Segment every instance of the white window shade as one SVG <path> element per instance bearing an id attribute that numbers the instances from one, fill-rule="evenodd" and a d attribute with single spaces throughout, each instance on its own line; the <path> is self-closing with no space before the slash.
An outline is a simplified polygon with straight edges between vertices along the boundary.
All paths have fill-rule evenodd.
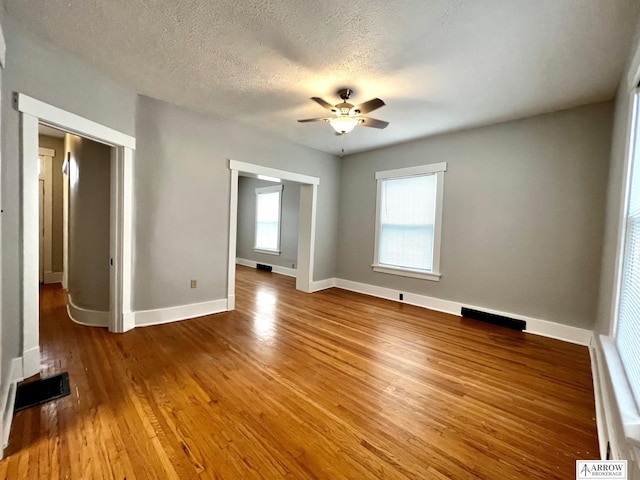
<path id="1" fill-rule="evenodd" d="M 440 277 L 440 250 L 444 173 L 447 167 L 446 162 L 391 170 L 376 173 L 377 189 L 376 221 L 374 261 L 372 267 L 377 272 L 437 281 Z"/>
<path id="2" fill-rule="evenodd" d="M 431 272 L 433 264 L 433 242 L 435 213 L 436 174 L 422 176 L 383 180 L 381 189 L 380 214 L 379 264 L 395 267 L 413 269 Z"/>
<path id="3" fill-rule="evenodd" d="M 266 187 L 256 189 L 256 216 L 255 239 L 254 249 L 266 251 L 270 253 L 279 253 L 280 243 L 281 198 L 282 186 Z"/>

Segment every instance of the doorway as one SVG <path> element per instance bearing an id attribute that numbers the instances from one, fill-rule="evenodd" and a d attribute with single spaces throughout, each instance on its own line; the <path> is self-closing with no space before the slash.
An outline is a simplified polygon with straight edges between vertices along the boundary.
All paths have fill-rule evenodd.
<path id="1" fill-rule="evenodd" d="M 236 259 L 237 264 L 255 268 L 260 264 L 271 268 L 272 272 L 295 278 L 297 274 L 297 260 L 300 184 L 262 176 L 258 178 L 240 173 L 238 183 L 238 212 L 237 219 L 238 225 L 236 239 L 237 244 Z"/>
<path id="2" fill-rule="evenodd" d="M 317 189 L 320 182 L 320 178 L 248 163 L 229 160 L 229 167 L 231 171 L 231 183 L 229 235 L 228 270 L 228 302 L 227 309 L 232 311 L 235 307 L 235 279 L 238 215 L 238 179 L 240 174 L 251 176 L 261 176 L 275 178 L 300 184 L 300 192 L 297 259 L 296 282 L 296 289 L 309 293 L 312 291 L 316 219 Z"/>
<path id="3" fill-rule="evenodd" d="M 61 283 L 63 275 L 63 214 L 64 184 L 62 168 L 65 155 L 64 150 L 64 132 L 47 127 L 39 125 L 39 180 L 40 184 L 39 192 L 42 196 L 39 200 L 40 212 L 40 283 L 45 284 Z"/>
<path id="4" fill-rule="evenodd" d="M 40 367 L 39 324 L 38 299 L 39 295 L 39 240 L 38 147 L 38 127 L 39 123 L 87 138 L 112 147 L 111 171 L 110 234 L 110 272 L 109 287 L 110 293 L 109 330 L 113 332 L 124 332 L 134 327 L 131 311 L 131 266 L 133 193 L 132 188 L 132 167 L 135 138 L 22 94 L 18 93 L 13 100 L 20 114 L 21 140 L 20 157 L 22 172 L 22 280 L 23 343 L 22 348 L 23 378 L 38 374 Z"/>

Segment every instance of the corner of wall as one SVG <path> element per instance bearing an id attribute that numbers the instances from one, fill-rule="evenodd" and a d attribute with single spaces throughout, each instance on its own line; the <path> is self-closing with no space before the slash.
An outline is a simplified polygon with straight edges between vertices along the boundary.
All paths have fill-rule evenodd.
<path id="1" fill-rule="evenodd" d="M 2 455 L 0 459 L 4 456 L 4 450 L 8 444 L 11 426 L 13 418 L 16 393 L 17 387 L 17 383 L 23 379 L 23 360 L 20 356 L 11 360 L 9 373 L 0 387 L 0 412 L 2 412 L 2 417 L 0 427 L 1 431 L 0 435 L 0 439 L 2 443 Z"/>

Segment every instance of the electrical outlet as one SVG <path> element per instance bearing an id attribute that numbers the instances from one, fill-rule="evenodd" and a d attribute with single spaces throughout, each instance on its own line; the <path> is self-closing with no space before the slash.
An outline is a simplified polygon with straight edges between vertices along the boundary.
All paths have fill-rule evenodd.
<path id="1" fill-rule="evenodd" d="M 191 288 L 197 288 L 197 280 L 191 280 L 190 285 Z"/>
<path id="2" fill-rule="evenodd" d="M 290 268 L 295 268 L 295 263 L 292 263 L 292 267 Z"/>

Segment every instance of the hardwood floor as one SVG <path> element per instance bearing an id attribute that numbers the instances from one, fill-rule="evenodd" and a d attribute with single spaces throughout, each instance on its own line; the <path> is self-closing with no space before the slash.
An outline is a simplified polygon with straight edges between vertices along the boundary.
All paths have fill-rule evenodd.
<path id="1" fill-rule="evenodd" d="M 72 323 L 67 317 L 62 290 L 45 285 L 41 298 L 42 376 L 69 370 L 72 395 L 16 414 L 5 459 L 0 464 L 0 478 L 17 479 L 255 479 L 447 479 L 575 479 L 575 460 L 598 458 L 590 362 L 587 348 L 335 289 L 307 295 L 294 290 L 294 279 L 238 266 L 236 311 L 161 326 L 141 328 L 121 335 Z"/>

